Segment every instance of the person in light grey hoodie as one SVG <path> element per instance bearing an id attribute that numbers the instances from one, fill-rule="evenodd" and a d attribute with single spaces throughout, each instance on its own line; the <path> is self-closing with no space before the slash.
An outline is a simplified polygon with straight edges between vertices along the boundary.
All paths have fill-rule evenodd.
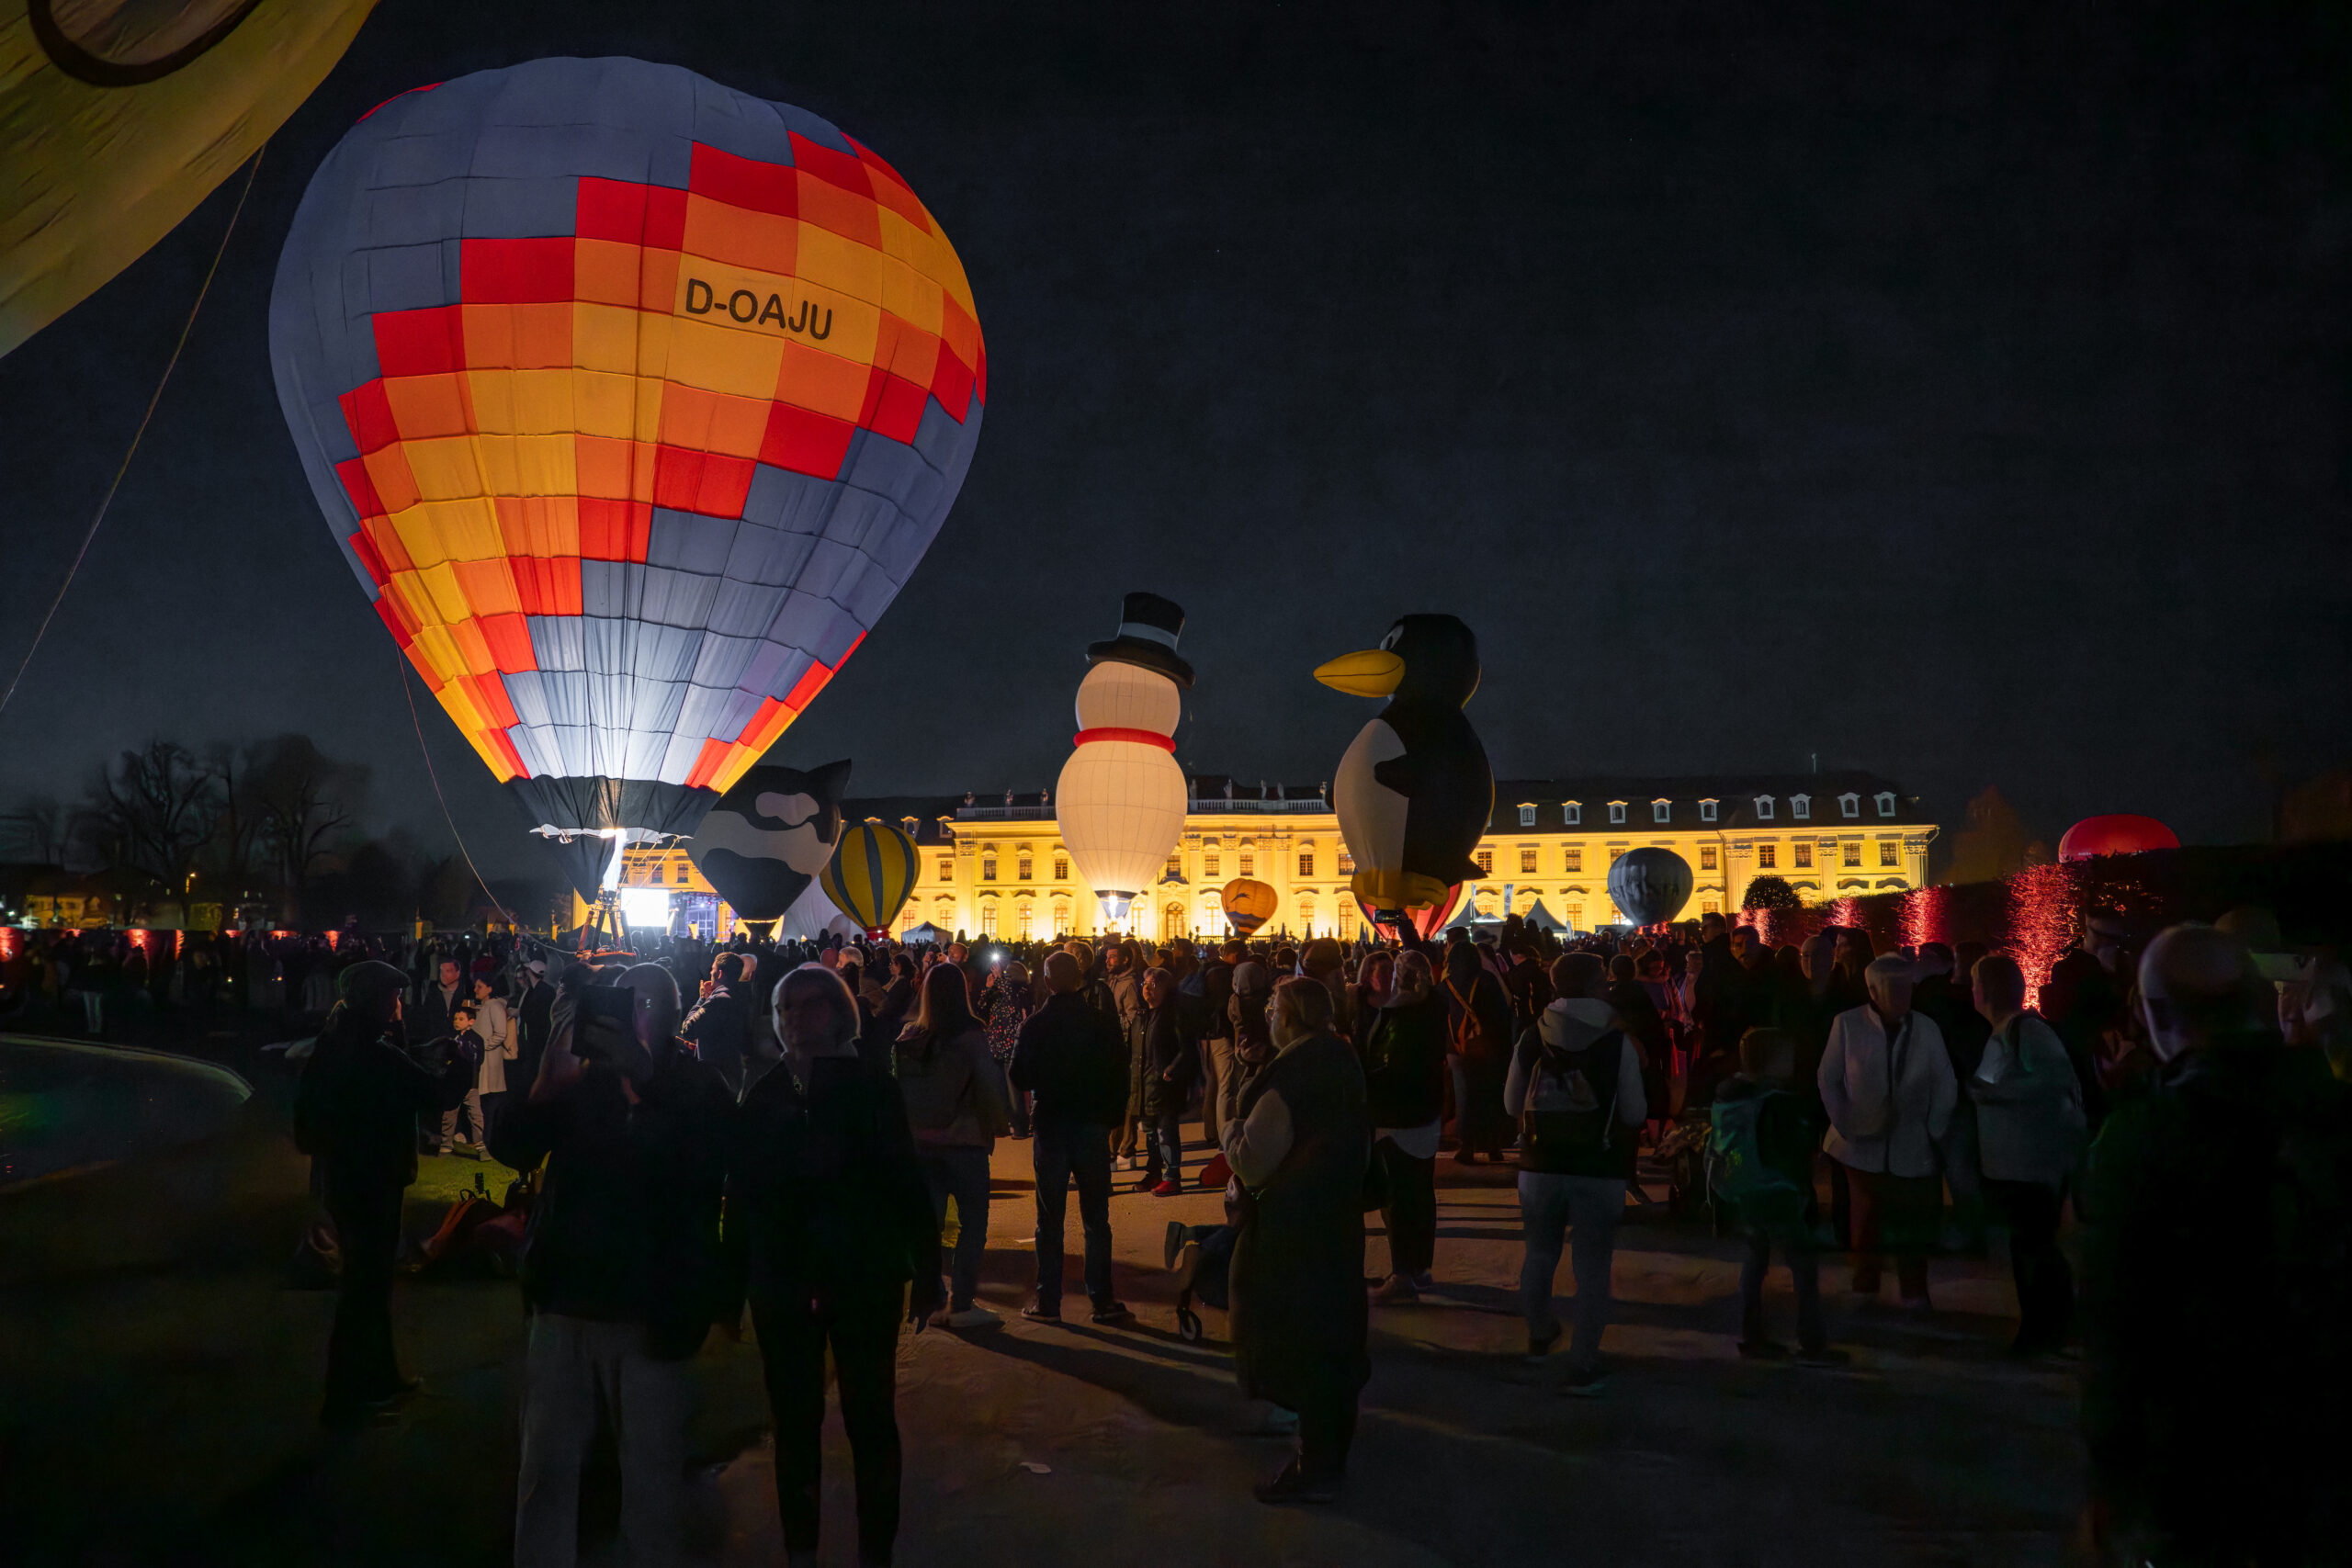
<path id="1" fill-rule="evenodd" d="M 1923 1310 L 1929 1306 L 1926 1250 L 1939 1230 L 1941 1190 L 1938 1149 L 1957 1102 L 1958 1085 L 1935 1021 L 1912 1010 L 1913 970 L 1909 960 L 1891 953 L 1873 960 L 1863 974 L 1870 1002 L 1838 1015 L 1832 1023 L 1816 1077 L 1831 1128 L 1824 1147 L 1847 1171 L 1850 1188 L 1854 1292 L 1875 1297 L 1880 1288 L 1885 1252 L 1894 1253 L 1903 1304 Z"/>
<path id="2" fill-rule="evenodd" d="M 1530 1359 L 1544 1358 L 1561 1334 L 1551 1299 L 1565 1232 L 1571 1231 L 1576 1293 L 1566 1393 L 1585 1397 L 1600 1393 L 1604 1380 L 1599 1348 L 1611 1311 L 1611 1277 L 1614 1240 L 1635 1164 L 1638 1131 L 1649 1113 L 1639 1053 L 1623 1021 L 1606 1001 L 1609 971 L 1599 954 L 1573 952 L 1555 961 L 1550 976 L 1556 998 L 1517 1040 L 1504 1089 L 1504 1106 L 1521 1126 L 1520 1191 L 1526 1249 L 1521 1281 L 1521 1306 L 1528 1322 Z"/>
<path id="3" fill-rule="evenodd" d="M 2021 1318 L 2012 1350 L 2021 1356 L 2053 1352 L 2064 1346 L 2074 1314 L 2073 1276 L 2055 1239 L 2064 1184 L 2079 1163 L 2086 1123 L 2079 1082 L 2056 1031 L 2025 1005 L 2026 984 L 2020 966 L 2007 955 L 1992 954 L 1978 961 L 1971 973 L 1974 1006 L 1994 1028 L 1980 1066 L 1965 1085 L 1976 1108 L 1984 1194 L 2010 1233 L 2010 1253 Z"/>

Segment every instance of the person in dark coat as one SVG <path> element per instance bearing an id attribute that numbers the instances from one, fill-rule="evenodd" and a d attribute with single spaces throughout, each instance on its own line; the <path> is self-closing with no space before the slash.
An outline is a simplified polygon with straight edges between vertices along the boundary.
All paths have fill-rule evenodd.
<path id="1" fill-rule="evenodd" d="M 522 969 L 523 988 L 513 1010 L 520 1030 L 517 1054 L 508 1070 L 513 1092 L 519 1098 L 537 1081 L 539 1067 L 551 1031 L 555 989 L 547 978 L 548 965 L 544 959 L 533 958 Z"/>
<path id="2" fill-rule="evenodd" d="M 1255 1490 L 1269 1504 L 1331 1502 L 1340 1495 L 1357 1417 L 1357 1400 L 1370 1371 L 1362 1195 L 1372 1145 L 1364 1078 L 1352 1047 L 1333 1033 L 1329 992 L 1317 981 L 1293 976 L 1276 986 L 1272 1029 L 1279 1055 L 1246 1089 L 1238 1118 L 1224 1131 L 1224 1150 L 1247 1197 L 1229 1269 L 1230 1322 L 1237 1373 L 1243 1393 L 1298 1413 L 1299 1451 L 1279 1473 Z"/>
<path id="3" fill-rule="evenodd" d="M 776 1483 L 784 1543 L 789 1560 L 813 1562 L 818 1549 L 827 1350 L 831 1351 L 854 1463 L 860 1562 L 888 1564 L 899 1524 L 902 1454 L 894 1405 L 898 1336 L 902 1322 L 919 1334 L 944 1301 L 937 1225 L 898 1083 L 886 1069 L 862 1060 L 856 1046 L 860 1018 L 853 997 L 834 972 L 808 964 L 786 973 L 775 989 L 775 1020 L 785 1056 L 748 1091 L 741 1109 L 727 1222 L 727 1244 L 736 1289 L 752 1307 L 776 1430 Z"/>
<path id="4" fill-rule="evenodd" d="M 1447 945 L 1439 992 L 1447 998 L 1457 1128 L 1456 1163 L 1468 1165 L 1482 1152 L 1498 1163 L 1511 1138 L 1511 1122 L 1502 1109 L 1502 1091 L 1513 1043 L 1510 1006 L 1501 980 L 1484 965 L 1474 944 L 1465 941 Z"/>
<path id="5" fill-rule="evenodd" d="M 464 977 L 463 965 L 455 958 L 444 958 L 436 964 L 433 977 L 420 990 L 416 1010 L 414 1038 L 428 1041 L 455 1034 L 452 1016 L 457 1003 L 471 997 L 470 986 Z"/>
<path id="6" fill-rule="evenodd" d="M 732 1095 L 741 1095 L 751 1036 L 749 1008 L 744 997 L 744 955 L 725 952 L 713 960 L 710 989 L 688 1014 L 679 1032 L 694 1045 L 699 1057 L 717 1071 Z"/>
<path id="7" fill-rule="evenodd" d="M 676 1036 L 680 1007 L 674 978 L 659 964 L 631 966 L 593 999 L 585 968 L 570 971 L 554 1013 L 555 1032 L 529 1094 L 498 1118 L 490 1138 L 493 1157 L 522 1171 L 546 1167 L 521 1253 L 521 1279 L 530 1314 L 514 1540 L 516 1568 L 568 1568 L 576 1562 L 579 1477 L 603 1405 L 617 1436 L 622 1483 L 622 1531 L 632 1562 L 672 1562 L 678 1551 L 690 1387 L 685 1365 L 725 1315 L 730 1296 L 719 1248 L 719 1224 L 733 1122 L 733 1100 L 718 1076 Z M 594 1004 L 618 996 L 623 1016 Z"/>
<path id="8" fill-rule="evenodd" d="M 388 1303 L 401 1241 L 402 1194 L 416 1179 L 420 1116 L 437 1117 L 465 1100 L 477 1066 L 446 1037 L 412 1051 L 406 1044 L 401 1009 L 407 976 L 390 964 L 369 962 L 353 965 L 339 977 L 342 992 L 304 1066 L 296 1108 L 297 1145 L 318 1160 L 342 1262 L 321 1419 L 332 1426 L 359 1425 L 388 1413 L 393 1402 L 418 1386 L 398 1371 Z"/>
<path id="9" fill-rule="evenodd" d="M 1064 1270 L 1064 1229 L 1069 1188 L 1076 1180 L 1084 1247 L 1083 1276 L 1096 1324 L 1125 1323 L 1133 1314 L 1112 1294 L 1112 1263 L 1110 1130 L 1126 1100 L 1127 1055 L 1114 1016 L 1090 1004 L 1083 967 L 1076 955 L 1064 951 L 1047 955 L 1043 975 L 1053 994 L 1020 1030 L 1008 1076 L 1013 1087 L 1033 1096 L 1032 1148 L 1037 1222 L 1034 1245 L 1037 1272 L 1036 1300 L 1023 1311 L 1026 1319 L 1058 1323 Z"/>
<path id="10" fill-rule="evenodd" d="M 1192 1011 L 1178 996 L 1174 977 L 1164 968 L 1148 970 L 1139 984 L 1143 1005 L 1131 1029 L 1141 1076 L 1139 1102 L 1149 1163 L 1138 1189 L 1163 1197 L 1176 1196 L 1182 1190 L 1182 1136 L 1181 1123 L 1198 1064 L 1197 1032 Z"/>
<path id="11" fill-rule="evenodd" d="M 1391 990 L 1372 999 L 1363 1061 L 1367 1088 L 1367 1109 L 1374 1132 L 1374 1153 L 1386 1176 L 1383 1215 L 1392 1270 L 1374 1294 L 1374 1302 L 1385 1304 L 1414 1301 L 1421 1285 L 1431 1282 L 1437 1216 L 1434 1174 L 1442 1128 L 1447 1057 L 1448 998 L 1437 992 L 1427 955 L 1407 951 L 1396 960 Z"/>

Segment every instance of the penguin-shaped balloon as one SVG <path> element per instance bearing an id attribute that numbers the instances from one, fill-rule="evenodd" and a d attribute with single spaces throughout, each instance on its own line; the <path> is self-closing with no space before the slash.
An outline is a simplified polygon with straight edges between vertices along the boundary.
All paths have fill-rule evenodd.
<path id="1" fill-rule="evenodd" d="M 842 834 L 841 803 L 853 766 L 844 759 L 808 772 L 776 766 L 756 765 L 714 805 L 690 840 L 690 858 L 741 920 L 761 927 L 785 915 L 829 863 Z"/>
<path id="2" fill-rule="evenodd" d="M 1422 614 L 1398 618 L 1376 649 L 1335 659 L 1314 671 L 1320 682 L 1351 694 L 1391 698 L 1346 750 L 1334 779 L 1333 800 L 1342 834 L 1356 865 L 1351 890 L 1370 908 L 1385 915 L 1443 903 L 1450 887 L 1484 875 L 1470 856 L 1492 818 L 1493 783 L 1487 758 L 1462 708 L 1479 685 L 1481 669 L 1474 633 L 1453 615 Z"/>

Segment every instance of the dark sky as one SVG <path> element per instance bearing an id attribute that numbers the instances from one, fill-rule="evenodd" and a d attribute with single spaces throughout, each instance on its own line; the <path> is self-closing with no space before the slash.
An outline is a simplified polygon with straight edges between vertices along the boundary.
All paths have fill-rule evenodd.
<path id="1" fill-rule="evenodd" d="M 1150 587 L 1188 606 L 1184 650 L 1200 671 L 1179 756 L 1199 771 L 1323 779 L 1372 708 L 1310 682 L 1316 662 L 1375 640 L 1401 611 L 1451 610 L 1479 632 L 1487 672 L 1471 711 L 1501 775 L 1866 767 L 1900 778 L 1944 822 L 1995 782 L 2046 832 L 2097 809 L 2151 811 L 2197 840 L 2260 833 L 2266 762 L 2297 777 L 2350 758 L 2352 542 L 2346 487 L 2351 31 L 2336 7 L 2053 5 L 1724 7 L 1716 5 L 1188 6 L 386 0 L 342 64 L 273 142 L 193 341 L 92 554 L 0 733 L 0 798 L 71 790 L 104 753 L 159 733 L 197 740 L 301 730 L 375 767 L 379 811 L 443 841 L 387 637 L 341 561 L 302 479 L 267 372 L 265 302 L 300 187 L 358 113 L 405 87 L 541 55 L 623 53 L 672 62 L 827 116 L 901 169 L 944 224 L 972 277 L 990 355 L 988 420 L 963 497 L 896 606 L 777 752 L 802 764 L 853 755 L 857 793 L 1044 786 L 1066 756 L 1083 643 L 1110 634 L 1123 591 Z M 12 669 L 128 439 L 229 214 L 223 193 L 92 299 L 0 363 L 0 657 Z M 468 839 L 489 872 L 540 869 L 484 769 L 420 692 L 426 737 Z"/>

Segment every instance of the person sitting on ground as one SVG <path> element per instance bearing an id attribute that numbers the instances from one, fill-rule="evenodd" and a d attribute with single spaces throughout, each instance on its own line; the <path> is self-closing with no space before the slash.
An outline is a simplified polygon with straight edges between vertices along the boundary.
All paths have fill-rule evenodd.
<path id="1" fill-rule="evenodd" d="M 1741 1269 L 1742 1333 L 1739 1353 L 1752 1359 L 1776 1359 L 1788 1353 L 1767 1332 L 1761 1294 L 1772 1251 L 1777 1246 L 1791 1276 L 1796 1301 L 1800 1360 L 1809 1365 L 1836 1365 L 1846 1359 L 1828 1349 L 1820 1302 L 1814 1231 L 1818 1213 L 1811 1170 L 1823 1127 L 1805 1097 L 1793 1091 L 1797 1048 L 1794 1039 L 1781 1029 L 1751 1027 L 1740 1041 L 1742 1071 L 1720 1085 L 1712 1107 L 1713 1135 L 1720 1151 L 1735 1154 L 1736 1162 L 1717 1190 L 1729 1203 L 1748 1248 Z"/>

